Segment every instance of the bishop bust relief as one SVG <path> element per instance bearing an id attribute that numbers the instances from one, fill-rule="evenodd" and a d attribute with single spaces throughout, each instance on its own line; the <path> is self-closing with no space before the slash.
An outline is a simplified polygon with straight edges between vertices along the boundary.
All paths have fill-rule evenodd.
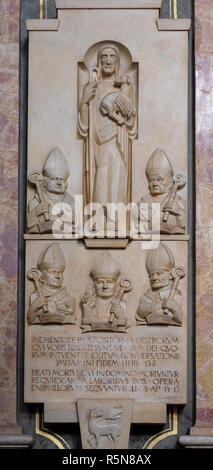
<path id="1" fill-rule="evenodd" d="M 140 301 L 136 316 L 137 324 L 140 325 L 144 324 L 153 325 L 159 324 L 182 326 L 183 311 L 182 308 L 182 292 L 178 286 L 180 279 L 185 276 L 185 271 L 183 267 L 175 267 L 175 260 L 172 252 L 167 244 L 160 243 L 159 247 L 149 251 L 146 260 L 146 268 L 150 281 L 150 289 L 147 290 L 141 298 Z"/>
<path id="2" fill-rule="evenodd" d="M 76 213 L 75 215 L 74 199 L 67 191 L 69 173 L 69 169 L 65 158 L 60 149 L 56 148 L 48 155 L 44 163 L 41 171 L 31 171 L 28 175 L 28 180 L 33 187 L 35 187 L 35 192 L 33 197 L 29 202 L 28 206 L 27 223 L 29 233 L 51 233 L 52 231 L 55 220 L 61 217 L 64 213 L 62 209 L 57 209 L 57 205 L 61 206 L 66 202 L 66 207 L 72 209 L 71 225 L 70 230 L 71 232 L 76 230 L 75 221 Z"/>
<path id="3" fill-rule="evenodd" d="M 151 204 L 156 203 L 160 204 L 160 233 L 165 234 L 185 234 L 186 228 L 186 205 L 185 200 L 177 193 L 186 185 L 186 177 L 181 173 L 176 173 L 174 174 L 172 165 L 164 150 L 157 148 L 152 154 L 148 160 L 145 171 L 148 184 L 149 192 L 142 197 L 138 204 L 136 219 L 137 222 L 144 220 L 143 207 L 144 203 L 149 205 L 148 227 L 151 232 L 152 228 Z"/>
<path id="4" fill-rule="evenodd" d="M 89 81 L 81 91 L 81 99 L 79 110 L 78 128 L 81 136 L 86 139 L 85 170 L 86 202 L 96 202 L 102 204 L 105 209 L 107 203 L 129 202 L 129 183 L 131 175 L 131 153 L 129 139 L 134 139 L 136 135 L 136 110 L 134 100 L 134 84 L 126 66 L 127 74 L 120 75 L 120 69 L 121 55 L 125 53 L 119 49 L 119 45 L 110 42 L 100 45 L 96 57 L 93 61 L 94 67 L 87 68 Z"/>
<path id="5" fill-rule="evenodd" d="M 119 282 L 120 270 L 114 258 L 109 254 L 104 251 L 94 262 L 90 274 L 92 281 L 92 285 L 88 288 L 81 301 L 82 313 L 82 328 L 86 331 L 104 331 L 125 332 L 128 327 L 126 301 L 123 295 L 133 289 L 130 279 L 121 279 Z"/>
<path id="6" fill-rule="evenodd" d="M 62 324 L 75 324 L 76 320 L 75 315 L 75 299 L 71 297 L 67 290 L 63 285 L 63 275 L 66 265 L 64 255 L 60 247 L 55 243 L 53 243 L 44 248 L 41 252 L 37 264 L 37 268 L 31 268 L 28 272 L 28 278 L 34 282 L 35 289 L 30 296 L 29 308 L 27 317 L 29 324 L 47 324 L 51 323 Z"/>

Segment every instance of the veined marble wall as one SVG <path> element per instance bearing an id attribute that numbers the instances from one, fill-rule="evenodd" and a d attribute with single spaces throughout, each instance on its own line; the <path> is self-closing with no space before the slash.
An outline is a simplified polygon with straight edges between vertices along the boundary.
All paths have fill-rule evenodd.
<path id="1" fill-rule="evenodd" d="M 197 416 L 196 427 L 191 430 L 193 434 L 213 434 L 213 312 L 213 256 L 212 252 L 213 240 L 213 146 L 213 78 L 212 74 L 213 62 L 213 6 L 211 0 L 195 0 L 195 56 L 196 78 L 196 364 L 197 386 Z"/>
<path id="2" fill-rule="evenodd" d="M 17 295 L 18 243 L 18 156 L 19 114 L 19 16 L 20 0 L 1 0 L 0 5 L 0 190 L 1 194 L 0 209 L 0 293 L 0 355 L 1 359 L 0 368 L 0 434 L 16 434 L 21 432 L 16 423 L 16 364 L 17 342 Z"/>

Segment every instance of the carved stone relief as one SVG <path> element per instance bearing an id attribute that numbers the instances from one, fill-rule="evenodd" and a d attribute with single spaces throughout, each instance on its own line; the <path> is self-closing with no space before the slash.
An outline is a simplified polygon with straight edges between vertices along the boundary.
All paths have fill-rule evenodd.
<path id="1" fill-rule="evenodd" d="M 51 244 L 44 248 L 40 254 L 36 268 L 29 269 L 27 274 L 29 279 L 33 281 L 35 289 L 30 296 L 29 303 L 29 308 L 27 316 L 29 324 L 49 324 L 53 323 L 64 324 L 73 324 L 76 322 L 75 313 L 75 299 L 69 295 L 67 289 L 63 285 L 63 273 L 66 266 L 66 262 L 62 251 L 57 243 Z"/>
<path id="2" fill-rule="evenodd" d="M 119 399 L 103 400 L 105 399 L 93 400 L 80 400 L 77 401 L 81 436 L 83 448 L 90 449 L 123 449 L 127 447 L 128 443 L 128 436 L 130 427 L 132 410 L 132 400 Z"/>
<path id="3" fill-rule="evenodd" d="M 33 31 L 30 41 L 28 163 L 29 170 L 26 257 L 25 392 L 25 401 L 30 402 L 60 404 L 62 415 L 58 414 L 58 422 L 71 402 L 81 428 L 83 448 L 127 448 L 131 418 L 142 413 L 141 404 L 148 409 L 146 422 L 154 422 L 150 411 L 153 403 L 163 416 L 158 422 L 165 423 L 166 404 L 186 404 L 187 297 L 186 184 L 187 164 L 187 108 L 186 83 L 188 56 L 187 31 L 158 31 L 159 10 L 155 8 L 119 8 L 119 22 L 113 9 L 79 9 L 59 8 L 57 27 L 47 21 L 38 24 L 33 21 L 29 26 Z M 73 239 L 49 241 L 57 230 L 54 222 L 64 223 L 64 206 L 69 206 L 72 211 L 70 233 L 78 233 L 78 215 L 75 210 L 73 197 L 68 194 L 68 180 L 74 194 L 80 196 L 85 210 L 88 204 L 100 206 L 99 220 L 104 217 L 104 228 L 115 230 L 117 239 L 102 244 L 92 244 L 95 228 L 94 222 L 88 235 L 83 234 L 90 242 L 88 250 L 82 242 Z M 165 242 L 148 251 L 148 247 L 133 239 L 128 232 L 121 238 L 115 225 L 114 207 L 110 213 L 110 203 L 125 205 L 136 202 L 134 217 L 136 224 L 146 219 L 149 231 L 153 231 L 150 204 L 157 203 L 160 209 L 160 231 Z M 148 216 L 144 215 L 142 204 L 148 205 Z M 88 213 L 84 211 L 80 218 L 87 222 Z M 101 247 L 115 248 L 103 251 Z"/>
<path id="4" fill-rule="evenodd" d="M 117 441 L 121 433 L 121 419 L 123 410 L 120 408 L 113 408 L 109 410 L 104 409 L 96 407 L 88 410 L 87 416 L 88 422 L 88 428 L 90 436 L 88 439 L 91 448 L 101 449 L 102 448 L 107 448 L 111 449 L 116 448 Z"/>
<path id="5" fill-rule="evenodd" d="M 107 203 L 128 203 L 130 199 L 131 173 L 131 151 L 130 140 L 135 138 L 137 134 L 137 83 L 135 69 L 128 50 L 122 45 L 111 41 L 94 45 L 85 55 L 84 64 L 79 65 L 79 96 L 80 102 L 79 106 L 78 125 L 79 134 L 86 140 L 84 159 L 85 165 L 85 199 L 87 203 L 92 202 L 101 204 L 106 209 Z M 83 70 L 88 82 L 84 85 Z M 106 214 L 110 221 L 110 213 Z"/>
<path id="6" fill-rule="evenodd" d="M 186 98 L 187 36 L 186 32 L 157 31 L 158 9 L 120 9 L 118 22 L 112 9 L 72 10 L 73 17 L 69 9 L 59 9 L 58 27 L 48 33 L 51 22 L 43 23 L 28 22 L 28 28 L 31 29 L 30 54 L 28 158 L 28 169 L 39 171 L 43 164 L 42 158 L 52 149 L 59 147 L 66 157 L 70 172 L 69 181 L 73 195 L 84 195 L 84 208 L 90 203 L 101 204 L 106 215 L 106 204 L 139 202 L 146 184 L 145 175 L 145 161 L 155 148 L 160 147 L 168 153 L 174 171 L 187 173 L 187 102 Z M 165 214 L 164 228 L 168 234 L 183 234 L 185 229 L 174 204 L 171 209 L 171 199 L 167 207 L 169 214 Z M 27 229 L 32 233 L 43 233 L 33 217 L 33 227 L 30 222 Z M 114 216 L 108 207 L 107 217 L 110 227 L 114 230 Z M 32 198 L 32 183 L 28 188 L 28 201 Z M 75 44 L 71 51 L 69 44 Z M 101 206 L 101 219 L 103 211 Z"/>
<path id="7" fill-rule="evenodd" d="M 120 270 L 117 264 L 111 255 L 107 253 L 102 253 L 94 262 L 93 266 L 90 273 L 93 283 L 84 295 L 81 302 L 83 315 L 82 318 L 82 328 L 86 331 L 98 331 L 125 332 L 128 327 L 128 323 L 126 315 L 126 302 L 123 298 L 125 293 L 131 291 L 133 286 L 130 280 L 122 278 L 118 281 L 120 274 Z"/>
<path id="8" fill-rule="evenodd" d="M 28 182 L 36 189 L 33 197 L 28 204 L 27 225 L 29 233 L 51 233 L 54 229 L 56 232 L 56 227 L 53 228 L 56 219 L 60 220 L 60 219 L 64 214 L 65 209 L 71 210 L 72 212 L 70 220 L 70 232 L 77 231 L 76 221 L 78 216 L 75 212 L 74 199 L 67 191 L 67 182 L 69 175 L 69 169 L 65 158 L 61 151 L 56 148 L 48 155 L 43 165 L 41 172 L 34 170 L 30 171 L 28 175 Z"/>
<path id="9" fill-rule="evenodd" d="M 186 185 L 186 176 L 182 173 L 174 173 L 172 165 L 164 150 L 157 148 L 150 157 L 147 163 L 145 171 L 148 183 L 149 193 L 143 196 L 142 197 L 138 204 L 134 214 L 136 224 L 144 221 L 148 222 L 148 230 L 152 232 L 152 204 L 160 204 L 160 233 L 169 235 L 174 234 L 184 234 L 186 230 L 186 201 L 177 193 Z M 148 221 L 146 218 L 146 214 L 144 210 L 144 204 L 148 204 Z"/>
<path id="10" fill-rule="evenodd" d="M 187 316 L 187 275 L 178 280 L 184 272 L 178 266 L 183 266 L 187 274 L 187 241 L 167 241 L 154 250 L 142 249 L 141 242 L 130 242 L 125 250 L 107 250 L 87 249 L 84 244 L 76 240 L 62 240 L 52 243 L 45 240 L 27 240 L 26 263 L 27 276 L 26 281 L 25 388 L 25 398 L 27 402 L 67 401 L 85 397 L 89 399 L 103 397 L 112 398 L 120 392 L 126 398 L 133 398 L 144 403 L 186 403 L 186 365 L 185 360 Z M 167 377 L 172 377 L 171 386 L 167 387 Z M 54 286 L 50 276 L 54 267 Z M 157 374 L 163 379 L 161 383 L 156 380 Z M 32 289 L 32 276 L 36 289 Z M 149 289 L 149 278 L 152 285 Z"/>
<path id="11" fill-rule="evenodd" d="M 175 266 L 175 261 L 172 252 L 167 244 L 161 243 L 158 248 L 154 250 L 150 250 L 146 258 L 146 267 L 150 281 L 150 287 L 141 298 L 139 306 L 137 311 L 136 318 L 139 325 L 144 324 L 153 325 L 162 324 L 182 326 L 183 313 L 182 306 L 182 292 L 179 287 L 179 280 L 185 276 L 185 269 L 182 267 Z"/>

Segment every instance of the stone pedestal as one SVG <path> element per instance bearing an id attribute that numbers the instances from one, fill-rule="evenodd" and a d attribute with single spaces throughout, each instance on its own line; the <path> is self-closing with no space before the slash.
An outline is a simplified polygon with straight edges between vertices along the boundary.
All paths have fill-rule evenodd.
<path id="1" fill-rule="evenodd" d="M 131 423 L 132 409 L 133 400 L 129 399 L 121 399 L 108 400 L 100 399 L 88 399 L 90 400 L 83 399 L 77 400 L 77 404 L 80 428 L 81 432 L 82 448 L 85 449 L 128 449 L 129 435 Z"/>

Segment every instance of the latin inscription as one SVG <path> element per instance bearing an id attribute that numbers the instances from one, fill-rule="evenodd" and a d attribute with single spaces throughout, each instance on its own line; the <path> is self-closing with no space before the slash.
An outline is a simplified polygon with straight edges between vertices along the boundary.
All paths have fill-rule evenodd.
<path id="1" fill-rule="evenodd" d="M 146 394 L 153 393 L 161 397 L 165 394 L 171 395 L 180 393 L 180 389 L 183 382 L 182 372 L 180 368 L 180 359 L 182 355 L 182 342 L 180 338 L 175 336 L 167 337 L 158 336 L 148 337 L 112 337 L 82 336 L 78 337 L 32 336 L 32 366 L 31 391 L 50 392 L 104 393 L 125 393 L 132 394 L 139 392 Z"/>

